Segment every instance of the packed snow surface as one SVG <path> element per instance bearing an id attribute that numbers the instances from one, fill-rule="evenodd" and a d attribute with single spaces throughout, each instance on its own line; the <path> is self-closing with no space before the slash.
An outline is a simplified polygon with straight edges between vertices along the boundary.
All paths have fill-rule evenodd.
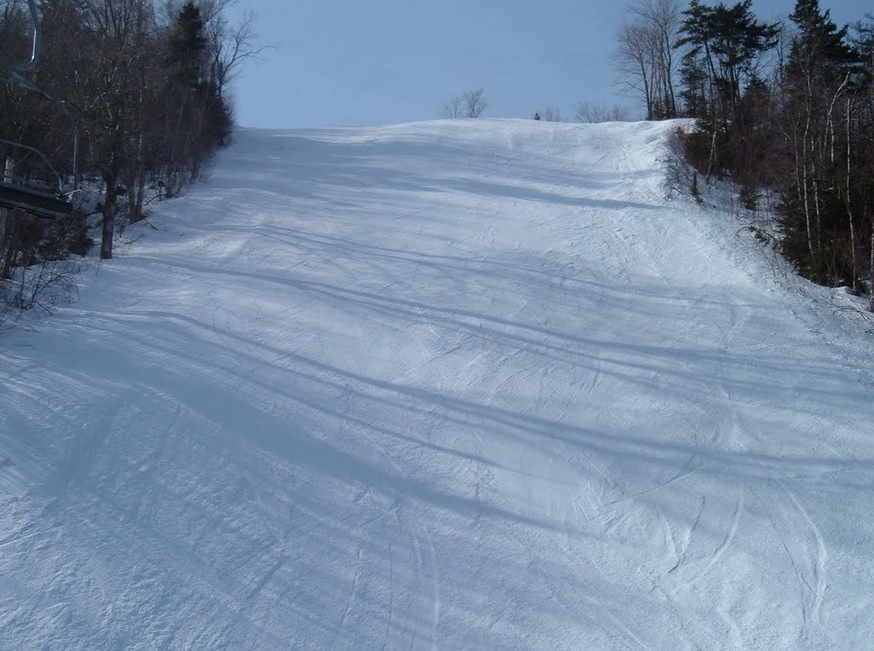
<path id="1" fill-rule="evenodd" d="M 827 295 L 786 275 L 732 214 L 666 195 L 671 124 L 567 125 L 518 120 L 461 120 L 356 129 L 241 131 L 204 184 L 154 210 L 150 223 L 126 229 L 116 258 L 84 274 L 78 302 L 0 334 L 0 646 L 4 649 L 864 649 L 874 640 L 874 346 L 862 320 L 817 298 Z"/>

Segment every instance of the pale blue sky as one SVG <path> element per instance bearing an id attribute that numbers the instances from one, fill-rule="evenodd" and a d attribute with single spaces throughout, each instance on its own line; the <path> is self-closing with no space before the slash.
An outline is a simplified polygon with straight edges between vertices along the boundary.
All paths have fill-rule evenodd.
<path id="1" fill-rule="evenodd" d="M 628 17 L 626 0 L 542 0 L 538 2 L 527 0 L 240 0 L 235 11 L 255 10 L 260 43 L 273 46 L 260 61 L 249 61 L 233 85 L 238 121 L 242 126 L 267 127 L 378 125 L 437 118 L 443 104 L 456 94 L 482 86 L 490 104 L 484 117 L 528 117 L 550 105 L 558 109 L 565 120 L 573 119 L 578 102 L 620 104 L 639 114 L 636 98 L 622 96 L 612 59 L 617 30 Z M 820 1 L 822 9 L 831 9 L 833 19 L 840 24 L 862 19 L 871 4 L 857 0 Z M 788 16 L 796 0 L 753 0 L 753 10 L 761 20 L 776 20 Z"/>

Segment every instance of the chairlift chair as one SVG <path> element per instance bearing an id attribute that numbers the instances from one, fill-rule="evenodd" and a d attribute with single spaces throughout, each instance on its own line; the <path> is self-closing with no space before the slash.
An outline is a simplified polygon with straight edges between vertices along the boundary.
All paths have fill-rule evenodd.
<path id="1" fill-rule="evenodd" d="M 56 191 L 52 193 L 16 182 L 14 179 L 0 177 L 0 207 L 24 212 L 44 219 L 59 219 L 70 215 L 74 208 L 72 201 L 73 197 L 78 191 L 78 126 L 64 103 L 51 96 L 20 74 L 34 69 L 39 62 L 42 36 L 41 24 L 34 0 L 27 0 L 34 31 L 31 58 L 26 62 L 5 67 L 0 59 L 0 81 L 38 93 L 56 105 L 70 122 L 73 132 L 73 181 L 71 190 L 65 192 L 63 178 L 51 164 L 46 156 L 38 150 L 22 143 L 0 138 L 0 143 L 12 148 L 25 151 L 35 155 L 40 159 L 57 183 Z"/>
<path id="2" fill-rule="evenodd" d="M 41 192 L 24 187 L 0 183 L 0 207 L 24 212 L 40 218 L 51 219 L 59 219 L 69 216 L 73 211 L 73 204 L 64 197 Z"/>

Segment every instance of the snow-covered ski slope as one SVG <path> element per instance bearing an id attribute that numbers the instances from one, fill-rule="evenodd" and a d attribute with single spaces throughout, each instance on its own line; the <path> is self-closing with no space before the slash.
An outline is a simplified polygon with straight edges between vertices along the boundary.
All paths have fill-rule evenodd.
<path id="1" fill-rule="evenodd" d="M 117 258 L 85 276 L 78 302 L 41 321 L 0 334 L 0 649 L 651 649 L 869 649 L 874 637 L 874 348 L 863 324 L 796 291 L 804 285 L 778 275 L 732 216 L 664 195 L 669 124 L 566 125 L 515 120 L 429 122 L 378 128 L 241 132 L 205 184 L 160 208 L 152 223 L 127 230 Z"/>

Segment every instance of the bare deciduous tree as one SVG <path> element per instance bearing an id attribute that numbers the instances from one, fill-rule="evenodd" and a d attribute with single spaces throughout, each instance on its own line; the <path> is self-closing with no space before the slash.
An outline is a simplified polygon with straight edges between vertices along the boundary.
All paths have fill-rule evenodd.
<path id="1" fill-rule="evenodd" d="M 462 108 L 462 97 L 459 95 L 454 95 L 448 102 L 444 103 L 440 111 L 440 117 L 446 119 L 454 119 L 463 117 Z"/>
<path id="2" fill-rule="evenodd" d="M 560 110 L 556 106 L 548 105 L 544 110 L 536 112 L 540 116 L 541 120 L 547 122 L 563 122 Z"/>
<path id="3" fill-rule="evenodd" d="M 648 120 L 675 117 L 677 113 L 674 84 L 677 70 L 674 53 L 674 43 L 679 32 L 681 15 L 678 0 L 637 0 L 629 9 L 634 18 L 632 22 L 623 24 L 617 36 L 617 66 L 627 90 L 643 99 Z"/>
<path id="4" fill-rule="evenodd" d="M 454 118 L 479 118 L 488 106 L 488 102 L 482 87 L 477 89 L 467 91 L 461 95 L 454 95 L 449 102 L 445 103 L 441 109 L 440 113 L 440 117 L 449 119 Z"/>
<path id="5" fill-rule="evenodd" d="M 624 108 L 618 105 L 609 106 L 605 103 L 591 104 L 587 102 L 580 102 L 576 108 L 576 121 L 584 123 L 597 123 L 615 121 L 627 121 L 629 117 L 628 111 Z"/>
<path id="6" fill-rule="evenodd" d="M 470 118 L 479 118 L 488 106 L 488 101 L 481 86 L 480 88 L 465 92 L 464 97 L 465 117 Z"/>

